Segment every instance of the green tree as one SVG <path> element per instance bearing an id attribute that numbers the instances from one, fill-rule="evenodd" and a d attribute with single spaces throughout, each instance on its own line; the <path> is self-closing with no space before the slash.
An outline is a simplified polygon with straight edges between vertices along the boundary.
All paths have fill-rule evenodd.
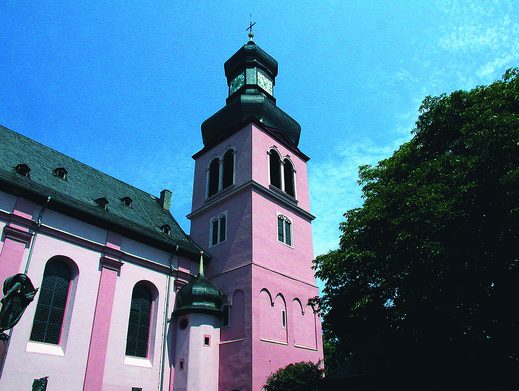
<path id="1" fill-rule="evenodd" d="M 317 391 L 323 376 L 323 370 L 321 367 L 321 363 L 303 362 L 298 362 L 287 366 L 278 370 L 269 376 L 264 387 L 264 391 Z"/>
<path id="2" fill-rule="evenodd" d="M 375 166 L 359 167 L 364 202 L 362 207 L 348 211 L 341 225 L 340 248 L 315 259 L 316 275 L 327 283 L 320 304 L 324 318 L 325 337 L 336 343 L 335 352 L 352 360 L 363 371 L 396 378 L 428 379 L 434 382 L 514 383 L 519 373 L 519 71 L 508 70 L 502 80 L 467 91 L 457 91 L 447 96 L 428 97 L 423 101 L 412 139 L 403 145 L 389 158 L 381 161 Z"/>

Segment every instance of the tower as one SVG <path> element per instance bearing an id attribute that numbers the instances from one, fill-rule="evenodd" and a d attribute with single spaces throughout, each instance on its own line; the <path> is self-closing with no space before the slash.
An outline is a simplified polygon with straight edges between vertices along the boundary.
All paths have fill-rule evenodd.
<path id="1" fill-rule="evenodd" d="M 193 156 L 195 160 L 195 170 L 192 211 L 188 216 L 191 221 L 191 238 L 212 254 L 206 273 L 207 278 L 224 293 L 227 300 L 223 305 L 223 324 L 220 330 L 219 361 L 219 390 L 259 391 L 271 373 L 290 363 L 301 361 L 318 361 L 323 358 L 320 320 L 307 305 L 308 299 L 318 294 L 312 269 L 313 252 L 309 195 L 306 163 L 310 159 L 298 149 L 301 126 L 275 104 L 274 89 L 278 68 L 278 62 L 254 43 L 250 34 L 250 40 L 225 62 L 224 66 L 229 92 L 225 106 L 202 124 L 203 148 Z"/>

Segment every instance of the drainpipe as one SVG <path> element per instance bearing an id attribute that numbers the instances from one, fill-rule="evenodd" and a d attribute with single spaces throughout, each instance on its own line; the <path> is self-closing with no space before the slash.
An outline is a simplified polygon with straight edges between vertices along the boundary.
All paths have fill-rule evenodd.
<path id="1" fill-rule="evenodd" d="M 160 379 L 159 390 L 163 391 L 164 381 L 165 357 L 167 345 L 167 332 L 169 320 L 168 319 L 168 312 L 170 295 L 171 283 L 171 279 L 173 272 L 173 260 L 175 256 L 178 258 L 178 252 L 180 246 L 176 245 L 174 253 L 172 253 L 169 262 L 169 271 L 167 281 L 166 294 L 166 298 L 164 312 L 164 323 L 162 339 L 161 363 L 160 372 Z"/>
<path id="2" fill-rule="evenodd" d="M 27 274 L 29 266 L 32 256 L 33 250 L 35 246 L 36 239 L 39 229 L 41 226 L 44 212 L 51 199 L 51 196 L 48 196 L 45 203 L 40 211 L 37 221 L 36 227 L 34 231 L 34 235 L 32 243 L 29 252 L 28 257 L 24 271 L 24 274 Z"/>

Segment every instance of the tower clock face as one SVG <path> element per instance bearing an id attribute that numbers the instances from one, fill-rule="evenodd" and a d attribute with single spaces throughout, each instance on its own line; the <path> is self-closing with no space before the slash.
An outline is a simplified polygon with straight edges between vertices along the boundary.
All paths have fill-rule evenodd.
<path id="1" fill-rule="evenodd" d="M 272 90 L 273 88 L 272 81 L 265 75 L 262 72 L 258 71 L 257 75 L 258 85 L 267 92 L 271 95 L 272 95 Z"/>
<path id="2" fill-rule="evenodd" d="M 242 73 L 238 75 L 231 81 L 229 88 L 230 88 L 230 95 L 231 95 L 244 85 L 245 77 L 243 73 Z"/>

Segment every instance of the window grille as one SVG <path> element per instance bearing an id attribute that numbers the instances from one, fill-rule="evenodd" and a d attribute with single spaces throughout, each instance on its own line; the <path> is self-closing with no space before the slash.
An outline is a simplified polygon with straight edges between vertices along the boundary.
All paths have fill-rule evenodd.
<path id="1" fill-rule="evenodd" d="M 129 319 L 128 331 L 127 335 L 126 356 L 147 357 L 150 331 L 150 326 L 152 303 L 152 296 L 149 290 L 142 284 L 137 284 L 133 289 Z"/>
<path id="2" fill-rule="evenodd" d="M 51 260 L 46 265 L 42 282 L 40 289 L 39 296 L 31 333 L 30 340 L 52 344 L 59 344 L 68 295 L 71 277 L 71 273 L 66 264 L 58 260 Z"/>

